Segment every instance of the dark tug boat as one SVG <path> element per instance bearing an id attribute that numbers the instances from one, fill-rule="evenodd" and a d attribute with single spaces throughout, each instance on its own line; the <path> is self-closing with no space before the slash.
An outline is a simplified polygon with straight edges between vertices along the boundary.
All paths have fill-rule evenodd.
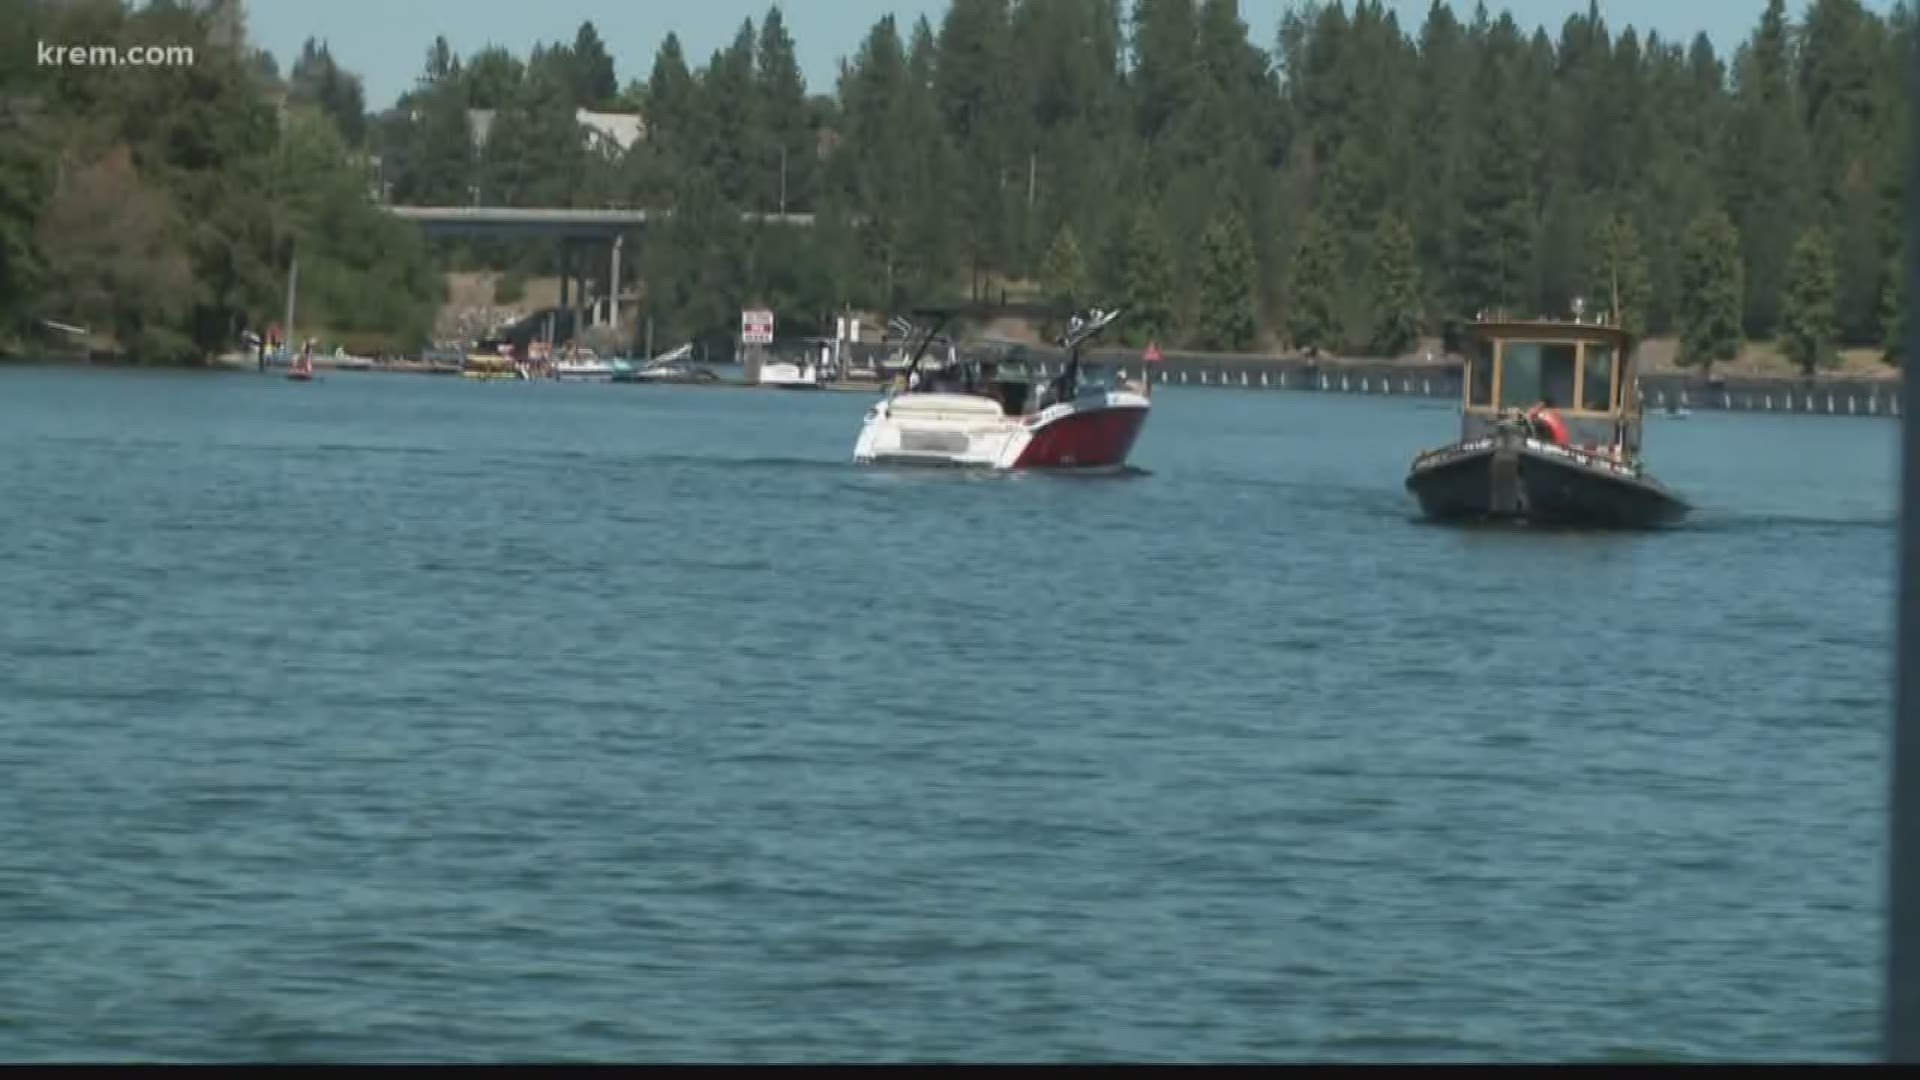
<path id="1" fill-rule="evenodd" d="M 1414 460 L 1405 484 L 1429 518 L 1447 522 L 1501 521 L 1549 526 L 1640 529 L 1676 523 L 1689 512 L 1689 505 L 1645 472 L 1640 454 L 1643 414 L 1631 361 L 1632 340 L 1621 327 L 1603 319 L 1583 320 L 1577 310 L 1573 320 L 1480 318 L 1468 325 L 1460 440 L 1422 453 Z"/>

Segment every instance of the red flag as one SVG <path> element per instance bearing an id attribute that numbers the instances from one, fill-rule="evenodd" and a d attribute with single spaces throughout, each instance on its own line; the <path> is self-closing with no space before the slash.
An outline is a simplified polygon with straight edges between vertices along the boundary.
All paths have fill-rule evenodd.
<path id="1" fill-rule="evenodd" d="M 1150 342 L 1143 356 L 1143 361 L 1147 363 L 1156 363 L 1162 361 L 1162 355 L 1157 345 L 1157 342 Z"/>

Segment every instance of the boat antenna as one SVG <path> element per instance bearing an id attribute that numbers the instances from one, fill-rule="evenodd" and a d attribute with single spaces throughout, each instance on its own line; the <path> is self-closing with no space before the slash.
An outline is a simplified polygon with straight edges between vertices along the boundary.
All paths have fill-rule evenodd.
<path id="1" fill-rule="evenodd" d="M 1121 310 L 1115 309 L 1108 311 L 1093 307 L 1085 315 L 1075 314 L 1070 316 L 1066 330 L 1059 340 L 1059 344 L 1068 351 L 1068 362 L 1057 383 L 1058 391 L 1062 397 L 1070 396 L 1077 391 L 1081 359 L 1081 346 L 1118 318 Z"/>
<path id="2" fill-rule="evenodd" d="M 933 312 L 934 319 L 922 337 L 918 348 L 907 366 L 908 372 L 914 372 L 918 370 L 920 361 L 928 349 L 939 330 L 943 328 L 949 317 L 949 313 L 944 311 Z"/>

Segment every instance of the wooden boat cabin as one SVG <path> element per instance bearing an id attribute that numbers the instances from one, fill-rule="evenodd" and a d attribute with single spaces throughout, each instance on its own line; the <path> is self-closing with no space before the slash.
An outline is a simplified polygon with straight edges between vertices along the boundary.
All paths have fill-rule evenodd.
<path id="1" fill-rule="evenodd" d="M 1520 417 L 1541 404 L 1557 414 L 1566 430 L 1568 445 L 1593 451 L 1611 451 L 1630 461 L 1638 458 L 1641 440 L 1641 407 L 1631 359 L 1633 341 L 1623 328 L 1603 318 L 1574 316 L 1571 320 L 1513 318 L 1503 315 L 1481 316 L 1464 328 L 1466 359 L 1463 375 L 1462 440 L 1476 439 L 1488 433 L 1498 421 Z"/>

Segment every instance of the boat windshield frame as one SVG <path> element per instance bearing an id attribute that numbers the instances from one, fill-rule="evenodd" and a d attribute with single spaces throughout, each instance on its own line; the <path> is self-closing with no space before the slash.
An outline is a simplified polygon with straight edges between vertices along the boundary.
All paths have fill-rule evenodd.
<path id="1" fill-rule="evenodd" d="M 921 374 L 949 380 L 958 374 L 964 393 L 976 393 L 981 385 L 1014 382 L 1045 388 L 1034 392 L 1039 399 L 1072 400 L 1081 390 L 1083 364 L 1099 368 L 1099 360 L 1083 360 L 1082 347 L 1119 318 L 1123 310 L 1093 307 L 1067 316 L 1065 329 L 1055 344 L 1068 354 L 1060 374 L 1046 379 L 1035 374 L 1027 356 L 991 358 L 965 354 L 949 341 L 950 360 L 935 359 L 928 363 L 927 352 L 949 322 L 969 312 L 961 307 L 928 307 L 913 308 L 914 322 L 896 317 L 888 325 L 905 330 L 907 339 L 918 342 L 901 371 L 903 378 Z M 1019 379 L 1002 378 L 1001 367 L 1016 365 L 1021 369 Z M 1007 313 L 1032 305 L 1001 305 Z M 995 369 L 991 378 L 980 378 L 989 365 Z M 1059 316 L 1053 309 L 1044 309 L 1042 313 Z"/>
<path id="2" fill-rule="evenodd" d="M 1462 371 L 1461 407 L 1464 414 L 1489 419 L 1533 405 L 1504 402 L 1510 347 L 1573 347 L 1571 383 L 1577 398 L 1552 401 L 1553 410 L 1573 419 L 1628 421 L 1638 419 L 1642 408 L 1634 369 L 1633 342 L 1625 329 L 1606 323 L 1549 320 L 1487 319 L 1467 325 L 1467 352 Z M 1592 388 L 1587 380 L 1589 362 L 1601 348 L 1610 351 L 1607 399 L 1604 407 L 1595 408 L 1585 399 Z"/>

